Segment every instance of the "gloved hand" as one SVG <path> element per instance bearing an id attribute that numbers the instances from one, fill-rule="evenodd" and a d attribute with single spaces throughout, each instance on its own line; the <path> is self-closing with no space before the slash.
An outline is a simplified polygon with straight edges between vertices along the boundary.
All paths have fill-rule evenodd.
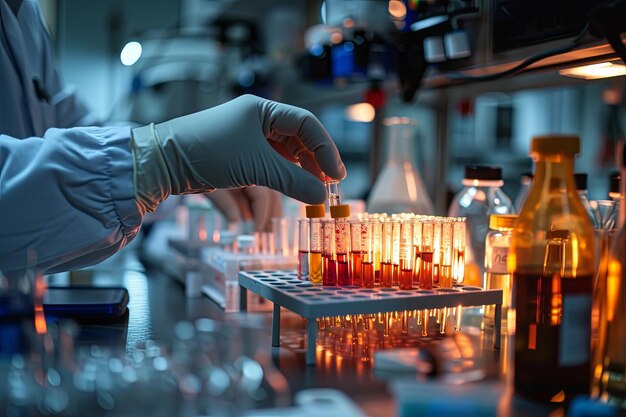
<path id="1" fill-rule="evenodd" d="M 343 179 L 347 173 L 335 145 L 319 121 L 309 111 L 249 95 L 245 95 L 219 106 L 159 124 L 153 124 L 132 130 L 131 148 L 133 153 L 135 192 L 138 203 L 144 211 L 152 211 L 170 194 L 202 193 L 218 189 L 263 185 L 310 204 L 322 203 L 325 198 L 324 174 L 336 179 Z M 302 168 L 298 167 L 294 162 L 299 162 Z"/>
<path id="2" fill-rule="evenodd" d="M 281 203 L 280 194 L 273 190 L 263 187 L 247 187 L 238 189 L 218 190 L 212 192 L 206 195 L 211 201 L 222 213 L 226 218 L 229 223 L 253 220 L 255 231 L 264 232 L 270 232 L 272 225 L 271 220 L 272 218 L 281 216 Z"/>

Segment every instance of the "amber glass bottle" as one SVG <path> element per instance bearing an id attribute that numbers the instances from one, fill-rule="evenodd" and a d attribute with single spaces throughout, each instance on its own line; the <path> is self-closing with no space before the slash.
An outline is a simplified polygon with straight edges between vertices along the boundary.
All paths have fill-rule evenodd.
<path id="1" fill-rule="evenodd" d="M 569 400 L 578 394 L 588 393 L 590 376 L 590 348 L 592 281 L 594 262 L 593 227 L 578 196 L 574 179 L 574 156 L 579 150 L 580 144 L 577 136 L 538 136 L 532 140 L 531 153 L 536 165 L 534 180 L 527 199 L 519 215 L 513 233 L 508 260 L 508 269 L 513 275 L 513 302 L 516 309 L 516 325 L 514 371 L 515 392 L 542 401 L 561 402 Z"/>

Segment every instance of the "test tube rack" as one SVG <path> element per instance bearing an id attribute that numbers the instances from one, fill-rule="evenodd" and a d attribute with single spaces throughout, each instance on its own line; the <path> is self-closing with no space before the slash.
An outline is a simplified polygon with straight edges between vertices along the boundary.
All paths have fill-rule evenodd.
<path id="1" fill-rule="evenodd" d="M 317 319 L 322 317 L 381 313 L 408 310 L 414 310 L 476 306 L 494 305 L 494 349 L 500 349 L 502 298 L 502 289 L 488 289 L 460 284 L 456 284 L 451 288 L 443 288 L 403 290 L 395 288 L 364 288 L 351 286 L 335 287 L 314 285 L 306 281 L 299 280 L 295 270 L 266 270 L 262 271 L 243 271 L 239 272 L 240 298 L 240 311 L 246 311 L 247 291 L 251 291 L 273 302 L 272 335 L 272 346 L 278 347 L 280 343 L 280 308 L 283 307 L 307 319 L 306 332 L 306 353 L 305 360 L 307 365 L 315 366 L 316 360 Z"/>

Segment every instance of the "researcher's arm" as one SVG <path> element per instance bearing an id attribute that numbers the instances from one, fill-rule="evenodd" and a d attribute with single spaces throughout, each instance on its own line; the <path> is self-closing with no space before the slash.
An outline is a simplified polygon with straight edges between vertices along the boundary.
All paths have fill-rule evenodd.
<path id="1" fill-rule="evenodd" d="M 22 269 L 26 264 L 26 251 L 31 248 L 36 255 L 39 268 L 47 272 L 61 271 L 94 264 L 110 256 L 133 239 L 139 231 L 142 215 L 135 198 L 133 182 L 133 165 L 130 147 L 130 128 L 96 128 L 49 129 L 43 138 L 30 138 L 19 140 L 0 134 L 0 269 L 4 273 Z"/>

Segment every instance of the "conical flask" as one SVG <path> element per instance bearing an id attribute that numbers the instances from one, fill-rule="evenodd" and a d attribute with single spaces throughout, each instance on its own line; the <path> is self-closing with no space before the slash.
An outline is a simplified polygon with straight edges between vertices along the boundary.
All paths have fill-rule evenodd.
<path id="1" fill-rule="evenodd" d="M 386 160 L 367 202 L 368 211 L 372 213 L 390 213 L 411 212 L 421 214 L 433 214 L 434 210 L 432 202 L 425 188 L 421 177 L 414 163 L 414 131 L 415 121 L 407 117 L 390 117 L 383 121 L 387 131 L 387 155 Z"/>

